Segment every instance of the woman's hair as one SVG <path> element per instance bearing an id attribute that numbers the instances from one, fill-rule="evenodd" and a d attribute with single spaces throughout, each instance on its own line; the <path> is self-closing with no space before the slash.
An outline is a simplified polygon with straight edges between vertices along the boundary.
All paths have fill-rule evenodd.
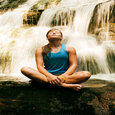
<path id="1" fill-rule="evenodd" d="M 42 52 L 43 56 L 47 56 L 48 57 L 49 56 L 51 51 L 51 47 L 49 43 L 42 47 L 43 51 Z M 47 32 L 46 37 L 48 38 L 49 31 L 50 32 L 56 30 L 60 31 L 61 36 L 63 37 L 63 35 L 61 31 L 57 29 L 51 29 Z"/>

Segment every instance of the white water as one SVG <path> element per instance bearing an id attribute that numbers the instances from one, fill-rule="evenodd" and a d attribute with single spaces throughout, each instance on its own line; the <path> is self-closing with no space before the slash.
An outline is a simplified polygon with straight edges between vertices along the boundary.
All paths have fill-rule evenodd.
<path id="1" fill-rule="evenodd" d="M 19 26 L 17 27 L 23 26 L 23 15 L 27 13 L 28 11 L 38 0 L 28 0 L 24 5 L 20 5 L 19 7 L 12 11 L 10 10 L 0 16 L 0 28 L 1 26 L 5 27 L 3 26 L 10 27 L 11 29 L 12 25 L 14 27 Z"/>
<path id="2" fill-rule="evenodd" d="M 48 9 L 44 11 L 38 23 L 38 26 L 34 27 L 23 27 L 23 21 L 22 23 L 23 15 L 28 12 L 32 5 L 39 0 L 28 0 L 25 4 L 12 11 L 8 11 L 2 15 L 0 15 L 0 56 L 1 54 L 0 60 L 5 63 L 0 63 L 0 71 L 1 75 L 0 76 L 5 76 L 9 76 L 9 78 L 7 77 L 7 81 L 12 76 L 18 76 L 18 79 L 22 78 L 22 74 L 20 72 L 20 68 L 24 66 L 29 66 L 35 68 L 36 68 L 35 60 L 34 57 L 35 49 L 42 46 L 47 43 L 46 37 L 45 36 L 47 32 L 50 28 L 52 22 L 54 18 L 55 15 L 56 17 L 55 19 L 57 28 L 61 29 L 64 35 L 64 41 L 66 41 L 66 45 L 70 45 L 76 48 L 77 54 L 79 59 L 85 64 L 86 64 L 87 60 L 89 60 L 93 62 L 93 67 L 90 68 L 95 68 L 94 70 L 101 76 L 104 72 L 104 76 L 110 76 L 109 79 L 110 81 L 111 79 L 110 68 L 109 69 L 108 64 L 106 58 L 106 50 L 109 46 L 110 50 L 114 51 L 115 47 L 111 42 L 109 43 L 110 42 L 105 43 L 105 40 L 102 44 L 98 44 L 95 38 L 91 36 L 87 33 L 90 21 L 93 14 L 94 9 L 99 3 L 103 3 L 99 9 L 99 12 L 98 22 L 103 21 L 102 26 L 106 23 L 104 18 L 103 20 L 102 16 L 105 15 L 109 15 L 109 10 L 108 10 L 113 3 L 113 0 L 63 0 L 56 6 L 58 7 Z M 108 24 L 110 23 L 107 23 L 107 30 L 106 32 L 107 40 L 109 40 L 108 33 Z M 99 71 L 95 69 L 97 64 L 98 66 Z M 111 1 L 105 4 L 104 3 L 105 1 Z M 99 79 L 103 79 L 108 80 L 104 77 L 103 77 Z M 67 13 L 67 18 L 62 18 L 66 15 Z M 61 20 L 60 26 L 59 24 L 58 26 L 60 18 Z M 87 71 L 88 67 L 88 66 L 84 67 Z M 104 12 L 100 13 L 100 11 L 104 11 L 104 10 L 107 12 Z M 76 12 L 74 17 L 73 15 L 75 11 Z M 106 10 L 104 7 L 105 5 L 107 8 Z M 96 66 L 95 64 L 93 61 L 96 61 Z M 112 78 L 113 82 L 115 79 L 113 80 L 113 76 Z M 98 76 L 97 74 L 97 78 L 99 78 Z M 111 75 L 114 76 L 114 74 Z"/>

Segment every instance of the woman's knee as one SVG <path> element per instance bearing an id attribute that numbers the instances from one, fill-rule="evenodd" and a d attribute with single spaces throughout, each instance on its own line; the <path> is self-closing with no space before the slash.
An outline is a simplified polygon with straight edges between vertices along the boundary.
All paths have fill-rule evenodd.
<path id="1" fill-rule="evenodd" d="M 30 67 L 22 67 L 21 69 L 21 73 L 26 74 L 30 71 Z"/>
<path id="2" fill-rule="evenodd" d="M 84 71 L 85 78 L 86 77 L 89 79 L 91 77 L 91 73 L 87 71 Z"/>

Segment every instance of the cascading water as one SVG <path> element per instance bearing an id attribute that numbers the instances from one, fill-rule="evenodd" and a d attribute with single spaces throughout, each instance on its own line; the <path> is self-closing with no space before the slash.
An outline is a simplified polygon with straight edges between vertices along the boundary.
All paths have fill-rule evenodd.
<path id="1" fill-rule="evenodd" d="M 0 26 L 4 26 L 2 27 L 7 26 L 11 26 L 9 27 L 15 26 L 19 26 L 19 27 L 23 25 L 22 20 L 23 22 L 23 17 L 24 13 L 26 13 L 29 9 L 30 8 L 39 0 L 29 0 L 23 5 L 21 5 L 16 9 L 12 11 L 10 10 L 5 13 L 4 14 L 0 16 Z"/>
<path id="2" fill-rule="evenodd" d="M 23 5 L 21 5 L 17 8 L 13 10 L 14 11 L 9 10 L 5 13 L 0 15 L 0 50 L 1 48 L 0 53 L 0 71 L 1 75 L 0 76 L 15 76 L 19 75 L 16 73 L 20 73 L 20 68 L 21 68 L 23 64 L 28 65 L 28 62 L 25 61 L 27 60 L 31 61 L 32 57 L 31 59 L 28 58 L 28 47 L 29 47 L 33 46 L 29 43 L 32 43 L 33 42 L 31 32 L 31 28 L 25 29 L 21 26 L 23 26 L 23 15 L 28 12 L 28 10 L 39 0 L 29 0 Z M 28 39 L 26 42 L 26 37 L 28 37 Z M 26 46 L 29 45 L 30 44 L 31 46 Z M 22 61 L 20 61 L 21 58 Z M 24 60 L 25 60 L 24 63 L 23 60 Z M 34 62 L 35 61 L 31 62 L 34 63 Z M 37 36 L 36 34 L 35 36 Z M 26 43 L 28 44 L 25 44 Z M 31 49 L 30 50 L 31 52 Z M 17 63 L 18 62 L 20 63 Z"/>
<path id="3" fill-rule="evenodd" d="M 113 68 L 114 68 L 114 64 L 110 68 L 110 63 L 114 63 L 114 60 L 115 59 L 111 60 L 115 55 L 114 51 L 115 47 L 113 42 L 109 40 L 109 21 L 110 7 L 112 8 L 114 4 L 114 0 L 63 0 L 56 6 L 58 7 L 46 9 L 42 14 L 39 21 L 38 20 L 38 25 L 33 27 L 23 27 L 23 23 L 22 21 L 24 13 L 28 11 L 30 7 L 38 1 L 39 0 L 34 0 L 31 4 L 31 0 L 28 0 L 28 2 L 13 11 L 8 11 L 0 16 L 0 50 L 1 48 L 0 55 L 0 62 L 1 60 L 0 66 L 0 70 L 1 76 L 3 75 L 8 76 L 9 74 L 18 73 L 18 77 L 23 75 L 20 75 L 20 68 L 23 66 L 30 66 L 36 68 L 36 66 L 34 58 L 35 49 L 42 46 L 47 43 L 47 41 L 45 35 L 46 33 L 50 28 L 55 26 L 57 28 L 61 29 L 64 35 L 64 37 L 63 41 L 66 45 L 70 45 L 76 48 L 77 53 L 78 57 L 78 69 L 76 70 L 87 70 L 91 72 L 91 73 L 96 75 L 92 76 L 100 79 L 115 80 L 113 76 L 115 71 Z M 90 34 L 88 30 L 90 30 L 91 27 L 95 27 L 93 31 L 94 35 L 96 34 L 97 29 L 99 29 L 99 25 L 102 28 L 106 26 L 106 31 L 105 33 L 106 39 L 101 41 L 102 42 L 98 42 L 97 38 Z M 98 10 L 98 16 L 96 20 L 96 25 L 91 26 L 91 21 L 95 8 L 99 5 Z M 18 11 L 17 15 L 14 13 Z M 17 74 L 16 75 L 13 76 L 17 76 Z"/>

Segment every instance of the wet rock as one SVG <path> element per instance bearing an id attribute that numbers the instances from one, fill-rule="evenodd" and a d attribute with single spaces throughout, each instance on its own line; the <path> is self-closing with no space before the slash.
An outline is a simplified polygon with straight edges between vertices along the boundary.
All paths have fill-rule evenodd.
<path id="1" fill-rule="evenodd" d="M 109 70 L 112 74 L 113 73 L 115 72 L 115 54 L 114 49 L 112 49 L 108 48 L 106 51 L 106 57 L 109 68 Z"/>
<path id="2" fill-rule="evenodd" d="M 115 40 L 115 23 L 109 23 L 108 28 L 107 27 L 99 28 L 95 29 L 95 32 L 94 32 L 97 39 L 102 41 L 107 39 L 107 35 L 108 36 L 108 39 L 111 40 Z M 108 30 L 109 28 L 109 32 Z M 109 34 L 107 34 L 107 33 L 108 33 Z"/>
<path id="3" fill-rule="evenodd" d="M 97 39 L 97 40 L 101 41 L 106 40 L 115 40 L 115 3 L 110 5 L 111 6 L 106 6 L 107 5 L 109 4 L 107 3 L 111 1 L 105 1 L 107 2 L 101 3 L 99 4 L 95 7 L 94 12 L 90 21 L 88 32 L 91 34 L 93 34 Z M 109 10 L 105 8 L 107 7 L 109 7 Z M 103 6 L 105 5 L 105 7 Z M 101 11 L 100 9 L 101 7 Z"/>
<path id="4" fill-rule="evenodd" d="M 79 92 L 77 92 L 73 90 L 62 88 L 49 86 L 45 84 L 39 85 L 34 83 L 34 84 L 25 83 L 17 82 L 1 82 L 0 85 L 0 110 L 0 114 L 7 114 L 5 113 L 14 114 L 30 114 L 35 115 L 39 113 L 40 114 L 62 114 L 87 115 L 114 115 L 115 111 L 115 84 L 111 82 L 109 82 L 98 80 L 90 80 L 82 84 L 86 87 Z"/>
<path id="5" fill-rule="evenodd" d="M 0 12 L 5 12 L 10 9 L 12 10 L 16 8 L 20 5 L 26 2 L 28 0 L 1 0 L 0 3 Z"/>
<path id="6" fill-rule="evenodd" d="M 39 0 L 37 3 L 32 6 L 31 10 L 35 10 L 44 9 L 53 8 L 54 6 L 54 9 L 56 5 L 58 5 L 61 0 Z"/>
<path id="7" fill-rule="evenodd" d="M 40 0 L 35 4 L 34 4 L 28 12 L 27 14 L 24 14 L 23 19 L 23 24 L 26 25 L 37 25 L 39 19 L 43 11 L 46 9 L 55 7 L 61 0 Z"/>
<path id="8" fill-rule="evenodd" d="M 26 25 L 37 25 L 39 19 L 41 15 L 44 10 L 32 11 L 31 9 L 28 13 L 23 15 L 23 24 Z"/>

